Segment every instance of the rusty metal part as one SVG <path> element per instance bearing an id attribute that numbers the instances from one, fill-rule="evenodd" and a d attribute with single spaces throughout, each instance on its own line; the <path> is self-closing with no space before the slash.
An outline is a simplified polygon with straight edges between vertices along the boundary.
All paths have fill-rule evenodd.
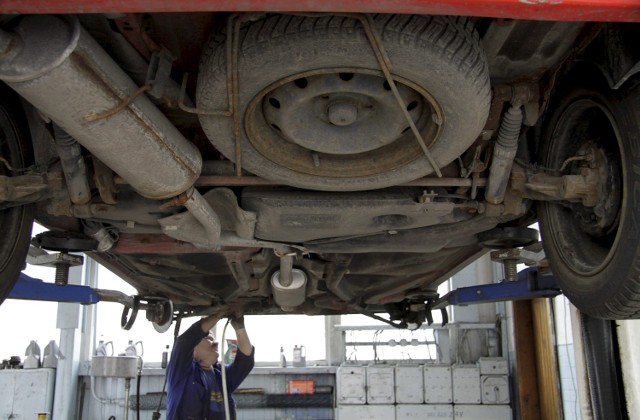
<path id="1" fill-rule="evenodd" d="M 492 97 L 489 117 L 488 118 L 483 131 L 489 138 L 499 129 L 505 103 L 518 104 L 525 106 L 526 113 L 531 114 L 534 107 L 540 112 L 538 103 L 540 99 L 540 86 L 535 83 L 524 83 L 513 85 L 499 85 L 492 88 Z M 527 120 L 531 122 L 531 117 Z"/>
<path id="2" fill-rule="evenodd" d="M 607 169 L 606 158 L 603 153 L 592 150 L 579 157 L 575 157 L 570 161 L 588 161 L 591 165 L 579 168 L 579 175 L 553 175 L 528 169 L 518 164 L 514 164 L 511 176 L 511 188 L 523 197 L 537 200 L 578 202 L 587 207 L 594 207 L 607 195 L 603 181 L 607 179 Z"/>
<path id="3" fill-rule="evenodd" d="M 212 209 L 210 205 L 195 188 L 191 188 L 187 193 L 184 193 L 187 197 L 183 205 L 189 210 L 189 214 L 194 216 L 197 221 L 205 231 L 204 245 L 210 247 L 218 246 L 221 232 L 221 224 L 218 216 Z M 165 233 L 170 233 L 172 225 L 166 225 L 162 227 Z"/>
<path id="4" fill-rule="evenodd" d="M 492 204 L 500 204 L 504 199 L 514 158 L 517 152 L 518 141 L 522 124 L 522 109 L 518 106 L 512 106 L 505 114 L 501 124 L 497 140 L 493 149 L 493 153 L 489 176 L 489 180 L 487 188 L 485 192 L 485 199 Z"/>
<path id="5" fill-rule="evenodd" d="M 237 14 L 231 14 L 227 20 L 227 36 L 225 41 L 226 61 L 228 109 L 226 110 L 205 110 L 189 106 L 185 104 L 186 92 L 188 77 L 188 73 L 184 73 L 181 86 L 178 104 L 179 108 L 186 112 L 201 115 L 218 116 L 231 117 L 234 113 L 235 108 L 233 104 L 237 104 L 237 99 L 235 101 L 233 97 L 235 94 L 237 98 L 237 91 L 234 90 L 234 80 L 237 79 L 237 55 L 233 51 L 234 45 L 233 41 L 235 32 L 233 23 L 238 16 Z"/>
<path id="6" fill-rule="evenodd" d="M 442 177 L 442 173 L 430 152 L 421 134 L 408 111 L 405 103 L 396 86 L 395 81 L 391 73 L 393 65 L 385 50 L 383 41 L 375 26 L 373 18 L 370 14 L 364 14 L 342 13 L 338 15 L 352 18 L 359 21 L 362 25 L 368 40 L 385 78 L 414 136 L 422 151 L 438 177 Z M 434 121 L 438 127 L 437 133 L 435 134 L 434 139 L 438 138 L 444 120 L 440 110 L 437 106 L 433 108 L 435 112 L 433 116 Z M 430 99 L 430 102 L 436 102 L 428 94 L 424 97 Z M 302 13 L 301 16 L 313 16 L 313 14 L 306 14 Z"/>
<path id="7" fill-rule="evenodd" d="M 64 252 L 58 252 L 60 253 L 45 254 L 30 258 L 30 264 L 39 266 L 56 268 L 55 281 L 55 285 L 65 285 L 68 283 L 69 271 L 70 267 L 83 265 L 84 261 L 84 257 L 80 255 L 75 255 Z"/>
<path id="8" fill-rule="evenodd" d="M 531 83 L 527 84 L 501 85 L 493 86 L 493 99 L 500 102 L 508 102 L 515 106 L 520 106 L 530 102 L 539 100 L 539 86 L 535 83 Z"/>
<path id="9" fill-rule="evenodd" d="M 92 122 L 110 117 L 122 111 L 126 108 L 141 94 L 151 90 L 152 86 L 150 85 L 145 85 L 140 87 L 133 93 L 123 98 L 121 102 L 115 107 L 109 110 L 102 112 L 98 113 L 94 112 L 90 112 L 84 116 L 85 121 Z"/>
<path id="10" fill-rule="evenodd" d="M 183 75 L 178 102 L 178 107 L 185 112 L 199 115 L 222 116 L 229 117 L 232 115 L 231 104 L 229 110 L 223 111 L 224 110 L 219 111 L 211 110 L 213 111 L 199 109 L 199 108 L 190 106 L 186 104 L 186 89 L 188 84 L 188 80 L 189 74 L 185 72 Z"/>
<path id="11" fill-rule="evenodd" d="M 138 87 L 73 17 L 29 16 L 21 20 L 17 29 L 22 41 L 10 58 L 0 58 L 0 78 L 33 104 L 107 165 L 123 177 L 143 196 L 154 199 L 172 197 L 188 189 L 199 174 L 201 167 L 201 157 L 197 148 L 183 136 L 151 102 L 145 95 L 140 95 L 123 110 L 104 120 L 89 122 L 79 119 L 89 111 L 97 112 L 117 106 Z"/>
<path id="12" fill-rule="evenodd" d="M 277 182 L 254 176 L 242 176 L 238 177 L 234 176 L 217 175 L 213 176 L 203 175 L 198 178 L 194 185 L 198 187 L 231 186 L 253 186 L 257 185 L 272 186 L 284 185 Z M 470 179 L 458 178 L 441 178 L 425 177 L 397 185 L 402 186 L 433 187 L 483 187 L 487 185 L 487 178 Z M 121 177 L 115 177 L 115 183 L 119 185 L 126 185 L 126 183 Z"/>
<path id="13" fill-rule="evenodd" d="M 246 15 L 232 14 L 227 20 L 226 56 L 227 76 L 227 93 L 229 106 L 227 110 L 202 110 L 195 107 L 190 107 L 185 104 L 186 90 L 188 74 L 184 73 L 178 104 L 179 108 L 187 112 L 202 115 L 232 117 L 234 126 L 235 158 L 236 176 L 242 176 L 242 156 L 240 136 L 240 119 L 238 110 L 239 104 L 238 50 L 239 46 L 239 36 L 241 24 L 247 19 Z"/>
<path id="14" fill-rule="evenodd" d="M 10 177 L 0 175 L 0 202 L 16 202 L 22 204 L 39 200 L 49 187 L 48 183 L 42 175 L 25 175 Z"/>
<path id="15" fill-rule="evenodd" d="M 275 129 L 267 124 L 263 110 L 264 102 L 275 89 L 298 80 L 307 80 L 310 86 L 325 75 L 338 75 L 348 73 L 380 77 L 380 87 L 386 82 L 381 71 L 350 67 L 339 67 L 307 71 L 284 78 L 262 90 L 247 106 L 245 124 L 248 139 L 259 154 L 282 166 L 299 173 L 340 178 L 349 178 L 374 175 L 400 168 L 420 158 L 421 154 L 420 147 L 411 134 L 407 132 L 388 145 L 364 153 L 350 154 L 323 153 L 309 149 L 286 139 Z M 435 144 L 440 128 L 434 121 L 433 116 L 442 112 L 436 101 L 420 86 L 404 78 L 396 77 L 394 84 L 399 83 L 416 92 L 430 104 L 431 114 L 424 112 L 420 121 L 425 132 L 425 137 L 431 140 L 430 145 Z"/>
<path id="16" fill-rule="evenodd" d="M 152 52 L 159 49 L 158 45 L 150 39 L 143 28 L 136 14 L 129 13 L 115 19 L 114 20 L 119 31 L 138 52 L 140 54 L 147 60 L 151 59 Z"/>
<path id="17" fill-rule="evenodd" d="M 490 254 L 492 261 L 499 262 L 504 265 L 505 277 L 506 281 L 516 281 L 518 278 L 517 264 L 525 264 L 529 266 L 540 266 L 545 267 L 547 266 L 545 253 L 539 246 L 536 250 L 535 247 L 531 249 L 521 248 L 515 248 L 492 251 Z"/>
<path id="18" fill-rule="evenodd" d="M 337 71 L 297 78 L 276 86 L 265 95 L 262 104 L 262 114 L 267 128 L 275 131 L 278 136 L 290 143 L 295 144 L 312 153 L 315 158 L 313 164 L 316 168 L 324 164 L 325 155 L 350 155 L 370 152 L 388 145 L 404 137 L 409 128 L 404 115 L 394 101 L 389 102 L 389 84 L 377 75 L 362 73 L 356 68 L 353 72 Z M 417 91 L 403 84 L 398 84 L 397 88 L 410 109 L 412 120 L 424 127 L 435 111 L 433 106 Z M 430 146 L 436 138 L 430 138 Z"/>
<path id="19" fill-rule="evenodd" d="M 222 246 L 215 250 L 208 250 L 204 251 L 200 248 L 195 247 L 193 244 L 177 240 L 161 234 L 124 234 L 120 233 L 119 239 L 114 248 L 114 252 L 121 254 L 158 254 L 162 255 L 183 254 L 189 254 L 206 252 L 225 253 L 244 251 L 258 252 L 261 247 L 251 247 L 247 248 L 241 247 Z"/>
<path id="20" fill-rule="evenodd" d="M 72 203 L 77 204 L 85 204 L 89 202 L 91 198 L 91 191 L 87 174 L 87 170 L 81 148 L 77 141 L 73 138 L 60 127 L 54 124 L 53 129 L 55 146 L 58 154 L 65 178 L 68 192 Z"/>
<path id="21" fill-rule="evenodd" d="M 235 145 L 235 154 L 236 176 L 242 176 L 242 157 L 240 131 L 239 100 L 239 86 L 238 63 L 238 55 L 240 32 L 240 27 L 243 20 L 242 18 L 236 18 L 233 30 L 232 63 L 232 79 L 231 83 L 232 87 L 230 94 L 231 98 L 233 123 L 234 129 L 233 129 Z M 230 17 L 229 29 L 231 25 L 231 19 Z"/>
<path id="22" fill-rule="evenodd" d="M 98 189 L 101 200 L 105 203 L 110 205 L 114 205 L 118 202 L 115 197 L 116 191 L 116 186 L 114 181 L 115 173 L 103 163 L 97 157 L 93 156 L 94 181 Z"/>
<path id="23" fill-rule="evenodd" d="M 433 158 L 424 141 L 421 134 L 414 123 L 400 94 L 398 91 L 391 73 L 392 64 L 386 52 L 383 42 L 374 25 L 373 18 L 368 14 L 362 15 L 356 14 L 351 16 L 361 22 L 376 57 L 387 81 L 412 131 L 424 154 L 438 177 L 443 177 L 439 167 Z M 441 130 L 443 120 L 442 115 L 436 114 L 437 118 L 436 123 Z"/>

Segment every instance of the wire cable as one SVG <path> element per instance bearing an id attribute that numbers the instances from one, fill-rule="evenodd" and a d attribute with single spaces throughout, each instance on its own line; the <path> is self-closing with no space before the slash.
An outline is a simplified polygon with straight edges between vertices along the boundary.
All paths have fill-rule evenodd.
<path id="1" fill-rule="evenodd" d="M 167 375 L 165 371 L 165 377 L 162 390 L 156 411 L 152 415 L 152 420 L 157 420 L 161 418 L 160 410 L 163 398 L 166 389 L 167 379 Z M 174 341 L 172 351 L 175 349 L 175 344 L 177 340 L 179 333 L 182 316 L 178 316 L 176 320 L 176 324 L 174 330 Z"/>
<path id="2" fill-rule="evenodd" d="M 223 357 L 221 367 L 222 382 L 223 392 L 223 397 L 225 412 L 225 416 L 226 420 L 231 420 L 229 404 L 228 393 L 226 378 L 226 366 L 224 362 L 224 356 Z M 230 323 L 230 319 L 228 318 L 223 330 L 222 336 L 220 341 L 221 343 L 221 349 L 220 354 L 224 355 L 224 348 L 225 336 L 227 327 Z"/>

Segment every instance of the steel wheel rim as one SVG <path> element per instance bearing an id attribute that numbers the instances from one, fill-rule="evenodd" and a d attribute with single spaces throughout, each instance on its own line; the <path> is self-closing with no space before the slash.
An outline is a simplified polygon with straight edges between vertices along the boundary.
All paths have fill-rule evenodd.
<path id="1" fill-rule="evenodd" d="M 616 217 L 606 229 L 607 234 L 595 235 L 590 231 L 590 220 L 584 220 L 592 213 L 588 208 L 575 206 L 569 207 L 556 203 L 550 203 L 548 209 L 550 224 L 550 231 L 554 232 L 553 241 L 563 264 L 577 275 L 588 277 L 602 272 L 611 262 L 616 252 L 620 238 L 620 226 L 625 218 L 627 197 L 623 193 L 628 187 L 624 174 L 626 170 L 624 161 L 620 153 L 621 145 L 619 133 L 613 117 L 609 111 L 598 103 L 588 99 L 583 99 L 573 103 L 564 110 L 556 126 L 564 128 L 554 130 L 554 139 L 560 130 L 563 135 L 570 131 L 579 133 L 580 141 L 565 141 L 565 149 L 571 143 L 573 148 L 578 148 L 596 139 L 600 150 L 614 159 L 613 164 L 607 167 L 609 173 L 616 177 L 617 188 L 609 179 L 604 190 L 614 195 L 614 189 L 620 189 L 616 204 Z M 575 174 L 578 164 L 571 164 L 562 175 Z M 560 163 L 556 155 L 553 165 Z M 562 151 L 555 150 L 556 154 Z M 618 167 L 615 162 L 617 158 Z"/>
<path id="2" fill-rule="evenodd" d="M 245 124 L 248 140 L 258 154 L 272 162 L 298 173 L 316 176 L 350 178 L 374 175 L 396 170 L 425 157 L 406 120 L 397 117 L 402 113 L 380 72 L 365 69 L 343 68 L 334 68 L 306 72 L 286 77 L 262 90 L 249 104 L 245 116 Z M 395 76 L 394 78 L 409 111 L 429 148 L 437 143 L 444 118 L 441 108 L 432 96 L 422 88 L 407 80 Z M 391 118 L 397 124 L 400 120 L 404 125 L 400 128 L 391 126 L 383 128 L 385 122 L 379 122 L 377 126 L 383 133 L 374 138 L 359 139 L 352 144 L 347 144 L 345 139 L 354 137 L 348 133 L 358 132 L 358 128 L 390 109 L 398 113 Z M 279 123 L 300 119 L 301 114 L 303 118 L 302 130 Z M 368 90 L 358 90 L 358 86 L 371 85 L 376 79 L 379 83 L 372 93 Z M 322 135 L 332 131 L 339 134 L 332 137 L 336 140 L 323 143 Z M 310 138 L 309 134 L 324 125 L 325 130 L 317 138 Z M 343 88 L 328 92 L 322 90 L 321 85 L 330 88 L 341 84 Z M 346 124 L 341 126 L 339 117 L 346 115 Z M 301 98 L 295 99 L 295 90 L 300 91 Z M 356 86 L 350 92 L 348 86 Z M 340 108 L 345 101 L 348 106 Z M 358 120 L 365 114 L 364 121 Z M 386 93 L 385 102 L 381 97 Z M 398 137 L 393 138 L 394 130 Z M 323 109 L 322 101 L 327 104 Z"/>

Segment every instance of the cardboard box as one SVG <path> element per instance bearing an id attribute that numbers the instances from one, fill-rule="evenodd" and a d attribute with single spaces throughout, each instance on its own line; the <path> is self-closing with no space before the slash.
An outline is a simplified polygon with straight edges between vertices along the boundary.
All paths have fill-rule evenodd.
<path id="1" fill-rule="evenodd" d="M 314 380 L 288 380 L 288 394 L 314 394 Z"/>

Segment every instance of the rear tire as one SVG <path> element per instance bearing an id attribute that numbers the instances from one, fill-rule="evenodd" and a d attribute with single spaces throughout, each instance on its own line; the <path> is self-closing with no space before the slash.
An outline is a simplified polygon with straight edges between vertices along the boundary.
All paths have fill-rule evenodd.
<path id="1" fill-rule="evenodd" d="M 640 318 L 640 210 L 640 132 L 640 83 L 636 82 L 619 92 L 612 92 L 605 86 L 575 88 L 566 94 L 553 112 L 543 142 L 543 165 L 548 168 L 560 168 L 566 159 L 577 154 L 581 147 L 591 146 L 605 157 L 606 165 L 601 179 L 606 179 L 597 207 L 590 208 L 577 204 L 546 202 L 539 204 L 539 219 L 544 246 L 553 271 L 566 295 L 579 310 L 594 317 L 606 319 L 623 319 Z M 568 164 L 562 175 L 577 174 L 585 162 Z"/>
<path id="2" fill-rule="evenodd" d="M 0 275 L 0 304 L 4 301 L 17 281 L 19 274 L 25 265 L 25 260 L 28 250 L 34 216 L 34 205 L 15 207 L 0 211 Z M 7 160 L 12 169 L 9 169 L 5 163 L 0 161 L 0 176 L 16 176 L 21 174 L 20 169 L 28 166 L 32 163 L 33 155 L 27 124 L 22 111 L 22 107 L 16 94 L 5 86 L 0 85 L 0 156 Z"/>

